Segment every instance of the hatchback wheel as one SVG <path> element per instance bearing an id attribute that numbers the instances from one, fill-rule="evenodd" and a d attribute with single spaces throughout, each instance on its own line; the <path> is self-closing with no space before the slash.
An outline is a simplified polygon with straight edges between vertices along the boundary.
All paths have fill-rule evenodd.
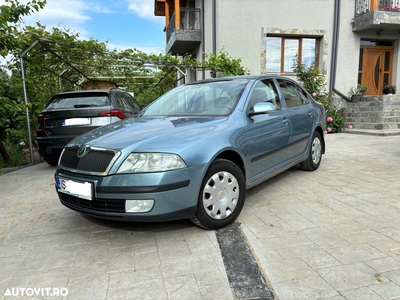
<path id="1" fill-rule="evenodd" d="M 225 226 L 233 222 L 237 217 L 241 211 L 245 201 L 246 190 L 244 174 L 235 164 L 227 160 L 222 159 L 218 159 L 211 165 L 204 178 L 201 187 L 198 200 L 197 212 L 196 217 L 192 220 L 196 225 L 205 229 L 217 229 Z"/>
<path id="2" fill-rule="evenodd" d="M 316 170 L 319 166 L 321 162 L 322 156 L 322 147 L 323 147 L 321 139 L 319 132 L 315 131 L 313 135 L 312 141 L 309 152 L 308 158 L 300 164 L 301 168 L 308 171 L 312 171 Z"/>
<path id="3" fill-rule="evenodd" d="M 56 166 L 58 163 L 59 156 L 55 155 L 47 154 L 48 155 L 44 155 L 44 159 L 48 164 L 52 166 Z"/>

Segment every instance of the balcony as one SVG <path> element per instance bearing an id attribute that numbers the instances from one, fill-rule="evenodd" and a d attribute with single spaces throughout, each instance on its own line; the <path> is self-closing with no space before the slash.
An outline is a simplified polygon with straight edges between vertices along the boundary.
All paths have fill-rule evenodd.
<path id="1" fill-rule="evenodd" d="M 378 31 L 395 29 L 398 30 L 400 29 L 400 0 L 356 0 L 355 11 L 355 16 L 352 22 L 354 32 L 361 32 L 369 29 L 373 29 Z"/>
<path id="2" fill-rule="evenodd" d="M 190 54 L 195 51 L 200 44 L 202 40 L 202 33 L 200 17 L 201 13 L 201 9 L 189 8 L 180 8 L 180 13 L 181 17 L 180 28 L 176 28 L 176 18 L 175 13 L 172 15 L 169 23 L 167 29 L 167 40 L 166 51 L 174 55 L 179 55 Z"/>

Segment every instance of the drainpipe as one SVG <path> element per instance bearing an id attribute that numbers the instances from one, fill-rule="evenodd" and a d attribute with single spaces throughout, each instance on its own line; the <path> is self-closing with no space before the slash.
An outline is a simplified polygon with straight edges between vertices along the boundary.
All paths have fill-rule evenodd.
<path id="1" fill-rule="evenodd" d="M 202 62 L 204 62 L 205 58 L 205 32 L 204 9 L 204 0 L 202 0 L 201 5 L 201 20 L 202 38 Z M 205 79 L 205 71 L 203 68 L 202 73 L 202 79 Z"/>
<path id="2" fill-rule="evenodd" d="M 213 54 L 216 55 L 216 0 L 212 0 L 212 35 L 213 50 Z"/>
<path id="3" fill-rule="evenodd" d="M 212 51 L 215 56 L 216 54 L 216 0 L 212 0 Z M 216 72 L 212 72 L 212 77 L 216 78 Z"/>
<path id="4" fill-rule="evenodd" d="M 334 92 L 344 99 L 348 101 L 350 101 L 349 97 L 346 96 L 335 88 L 335 84 L 336 74 L 338 45 L 339 39 L 340 18 L 341 0 L 335 0 L 334 14 L 333 35 L 332 49 L 331 68 L 330 74 L 329 91 L 330 97 L 333 91 Z"/>

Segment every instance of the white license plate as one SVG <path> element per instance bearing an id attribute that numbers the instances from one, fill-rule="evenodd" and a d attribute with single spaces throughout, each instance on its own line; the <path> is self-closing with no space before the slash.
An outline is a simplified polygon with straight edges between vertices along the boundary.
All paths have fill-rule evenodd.
<path id="1" fill-rule="evenodd" d="M 67 194 L 84 199 L 88 200 L 92 200 L 92 193 L 93 189 L 92 187 L 92 183 L 86 182 L 78 182 L 71 180 L 59 177 L 56 177 L 57 190 L 60 192 Z"/>
<path id="2" fill-rule="evenodd" d="M 68 126 L 85 125 L 90 125 L 91 123 L 91 118 L 71 118 L 69 119 L 63 119 L 62 122 L 62 126 Z"/>

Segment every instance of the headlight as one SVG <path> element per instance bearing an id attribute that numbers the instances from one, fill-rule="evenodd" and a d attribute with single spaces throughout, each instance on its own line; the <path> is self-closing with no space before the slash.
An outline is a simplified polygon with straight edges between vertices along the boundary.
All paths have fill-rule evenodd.
<path id="1" fill-rule="evenodd" d="M 163 153 L 131 153 L 125 160 L 119 168 L 117 173 L 137 173 L 156 172 L 165 171 L 183 168 L 187 167 L 183 160 L 179 156 L 175 154 Z"/>

